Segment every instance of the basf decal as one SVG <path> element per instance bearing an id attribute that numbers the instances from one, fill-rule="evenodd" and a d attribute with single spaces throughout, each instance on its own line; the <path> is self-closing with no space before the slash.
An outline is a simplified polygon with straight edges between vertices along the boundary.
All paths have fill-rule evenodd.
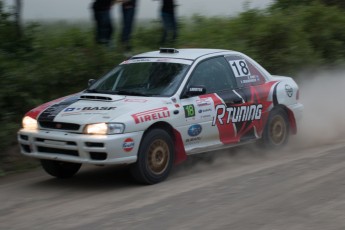
<path id="1" fill-rule="evenodd" d="M 76 107 L 68 107 L 70 108 L 66 108 L 63 112 L 70 112 L 83 111 L 87 112 L 85 111 L 102 111 L 113 110 L 117 108 L 115 107 L 82 107 L 84 108 Z"/>

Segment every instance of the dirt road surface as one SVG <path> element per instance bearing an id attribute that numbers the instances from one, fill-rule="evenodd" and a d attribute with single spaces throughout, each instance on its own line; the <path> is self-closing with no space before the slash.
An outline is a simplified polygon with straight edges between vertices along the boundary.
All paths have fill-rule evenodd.
<path id="1" fill-rule="evenodd" d="M 0 229 L 143 229 L 198 229 L 281 230 L 320 230 L 345 229 L 345 142 L 334 142 L 306 148 L 296 148 L 273 152 L 259 152 L 244 148 L 234 149 L 220 153 L 212 164 L 200 159 L 191 160 L 175 168 L 171 176 L 163 183 L 151 186 L 141 186 L 132 181 L 125 169 L 110 167 L 85 167 L 72 179 L 64 180 L 54 179 L 39 169 L 27 173 L 8 176 L 0 179 Z"/>

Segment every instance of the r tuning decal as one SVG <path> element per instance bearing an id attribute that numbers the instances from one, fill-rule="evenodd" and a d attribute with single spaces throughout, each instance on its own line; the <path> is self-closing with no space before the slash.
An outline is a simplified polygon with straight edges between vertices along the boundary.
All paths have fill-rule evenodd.
<path id="1" fill-rule="evenodd" d="M 218 104 L 215 109 L 216 111 L 216 115 L 213 119 L 212 126 L 215 126 L 218 120 L 220 125 L 226 124 L 242 122 L 249 121 L 260 120 L 262 115 L 262 113 L 263 105 L 259 104 L 257 105 L 253 105 L 234 107 L 227 107 L 227 106 L 223 104 Z"/>

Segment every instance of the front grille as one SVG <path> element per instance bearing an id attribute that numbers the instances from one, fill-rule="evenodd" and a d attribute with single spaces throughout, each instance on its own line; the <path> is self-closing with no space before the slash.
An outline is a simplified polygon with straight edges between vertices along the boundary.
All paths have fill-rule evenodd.
<path id="1" fill-rule="evenodd" d="M 104 147 L 104 143 L 92 142 L 87 142 L 84 144 L 88 147 L 97 147 L 95 148 L 99 147 L 97 148 L 103 148 Z"/>
<path id="2" fill-rule="evenodd" d="M 42 128 L 54 129 L 63 130 L 67 130 L 76 131 L 80 129 L 80 125 L 78 124 L 69 123 L 59 122 L 41 121 L 39 123 Z"/>
<path id="3" fill-rule="evenodd" d="M 77 144 L 76 142 L 70 141 L 60 141 L 48 139 L 38 138 L 34 139 L 38 142 L 46 143 L 48 142 L 49 144 L 49 141 L 57 143 L 64 144 L 72 146 L 76 146 Z"/>
<path id="4" fill-rule="evenodd" d="M 75 156 L 79 156 L 78 151 L 74 150 L 69 150 L 63 149 L 53 148 L 38 146 L 37 148 L 38 152 L 49 153 L 59 154 L 66 155 Z"/>

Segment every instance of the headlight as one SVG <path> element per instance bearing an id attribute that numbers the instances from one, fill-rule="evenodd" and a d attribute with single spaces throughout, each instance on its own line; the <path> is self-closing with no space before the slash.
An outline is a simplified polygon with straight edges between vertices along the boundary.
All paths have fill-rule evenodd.
<path id="1" fill-rule="evenodd" d="M 38 128 L 37 120 L 32 118 L 28 116 L 25 116 L 22 121 L 22 125 L 24 129 L 35 130 L 39 129 Z"/>
<path id="2" fill-rule="evenodd" d="M 97 123 L 95 124 L 90 124 L 85 126 L 84 133 L 89 134 L 96 134 L 100 135 L 113 134 L 121 134 L 123 133 L 125 128 L 124 124 L 116 123 Z"/>

